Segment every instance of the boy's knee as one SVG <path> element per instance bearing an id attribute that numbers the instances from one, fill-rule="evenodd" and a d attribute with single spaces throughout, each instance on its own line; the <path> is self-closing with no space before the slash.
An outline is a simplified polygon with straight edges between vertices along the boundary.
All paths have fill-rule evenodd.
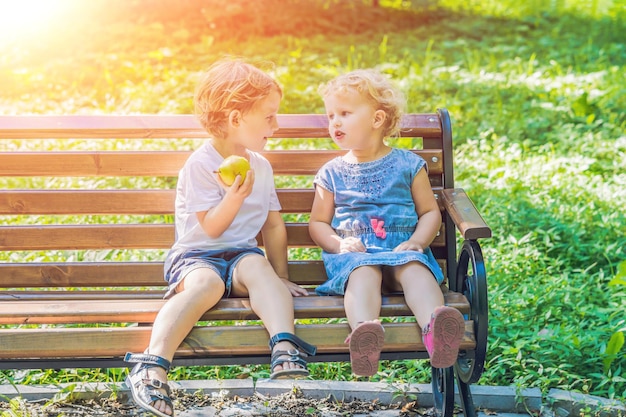
<path id="1" fill-rule="evenodd" d="M 236 282 L 253 284 L 251 283 L 258 281 L 258 277 L 262 277 L 266 281 L 274 278 L 278 279 L 276 273 L 269 262 L 264 256 L 257 254 L 252 254 L 246 256 L 240 260 L 235 269 L 233 275 L 233 281 Z"/>
<path id="2" fill-rule="evenodd" d="M 225 284 L 220 276 L 213 270 L 209 268 L 201 268 L 193 271 L 185 277 L 179 286 L 179 292 L 185 290 L 192 290 L 195 292 L 203 294 L 208 292 L 213 293 L 221 289 L 222 294 L 225 290 Z"/>
<path id="3" fill-rule="evenodd" d="M 236 270 L 244 269 L 247 270 L 250 268 L 260 268 L 265 267 L 270 265 L 266 257 L 256 253 L 251 253 L 243 257 L 238 263 L 236 267 Z"/>

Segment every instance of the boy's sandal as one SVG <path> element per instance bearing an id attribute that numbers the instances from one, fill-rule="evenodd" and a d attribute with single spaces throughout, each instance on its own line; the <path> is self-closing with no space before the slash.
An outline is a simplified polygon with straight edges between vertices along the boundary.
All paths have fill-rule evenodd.
<path id="1" fill-rule="evenodd" d="M 269 344 L 271 350 L 272 350 L 270 367 L 272 371 L 269 379 L 285 379 L 300 378 L 308 376 L 309 372 L 307 368 L 307 363 L 304 358 L 315 355 L 316 351 L 316 347 L 307 343 L 293 334 L 289 333 L 278 333 L 271 338 Z M 288 341 L 295 347 L 286 351 L 282 350 L 273 351 L 274 345 L 283 341 Z M 273 371 L 278 365 L 283 365 L 290 362 L 300 366 L 300 368 L 288 369 L 284 369 Z"/>
<path id="2" fill-rule="evenodd" d="M 168 384 L 160 380 L 148 378 L 148 368 L 161 367 L 168 373 L 171 364 L 169 361 L 159 356 L 148 354 L 135 354 L 128 352 L 123 361 L 136 364 L 126 378 L 125 382 L 129 389 L 136 404 L 157 416 L 162 417 L 174 417 L 174 407 L 170 395 L 171 390 Z M 153 405 L 158 400 L 164 401 L 172 410 L 172 414 L 166 414 L 156 409 Z M 165 390 L 166 394 L 163 394 L 159 389 Z"/>

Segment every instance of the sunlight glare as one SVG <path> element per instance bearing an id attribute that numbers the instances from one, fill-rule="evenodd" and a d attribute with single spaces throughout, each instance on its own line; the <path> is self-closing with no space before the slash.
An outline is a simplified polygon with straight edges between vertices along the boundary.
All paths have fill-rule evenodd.
<path id="1" fill-rule="evenodd" d="M 66 9 L 71 0 L 0 0 L 0 42 L 16 40 L 35 35 L 42 34 Z"/>

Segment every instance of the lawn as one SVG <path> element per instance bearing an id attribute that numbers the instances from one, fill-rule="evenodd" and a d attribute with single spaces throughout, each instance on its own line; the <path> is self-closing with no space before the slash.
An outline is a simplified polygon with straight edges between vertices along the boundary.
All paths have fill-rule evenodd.
<path id="1" fill-rule="evenodd" d="M 378 67 L 399 83 L 409 98 L 409 112 L 429 112 L 445 106 L 453 118 L 456 184 L 466 189 L 492 228 L 494 237 L 482 242 L 488 271 L 490 310 L 488 363 L 480 384 L 563 389 L 626 400 L 626 357 L 623 343 L 626 326 L 626 80 L 626 6 L 623 0 L 569 0 L 516 2 L 511 0 L 382 0 L 376 8 L 367 0 L 229 0 L 95 0 L 87 2 L 48 0 L 57 6 L 43 14 L 15 11 L 17 18 L 0 18 L 0 114 L 92 114 L 191 113 L 193 91 L 198 75 L 214 60 L 226 54 L 247 57 L 267 67 L 286 90 L 281 113 L 315 113 L 324 111 L 316 86 L 335 75 L 355 68 Z M 121 380 L 121 369 L 73 372 L 3 373 L 4 378 L 18 383 L 100 379 Z M 405 362 L 391 364 L 373 379 L 385 381 L 426 382 L 431 377 L 425 363 Z M 173 378 L 231 378 L 244 371 L 256 376 L 261 368 L 178 368 Z M 312 365 L 314 378 L 351 380 L 348 366 L 341 364 Z M 0 140 L 0 152 L 60 145 L 43 141 L 17 142 Z M 5 179 L 0 179 L 0 186 L 20 186 Z M 65 143 L 66 147 L 96 146 L 92 144 Z"/>

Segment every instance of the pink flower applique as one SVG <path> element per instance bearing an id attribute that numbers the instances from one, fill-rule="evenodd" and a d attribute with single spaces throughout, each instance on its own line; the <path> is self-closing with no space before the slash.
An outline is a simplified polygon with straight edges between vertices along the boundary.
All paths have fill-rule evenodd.
<path id="1" fill-rule="evenodd" d="M 382 239 L 386 239 L 386 232 L 383 227 L 384 225 L 384 221 L 382 220 L 377 219 L 373 218 L 375 219 L 371 219 L 371 224 L 373 229 L 376 236 Z"/>

